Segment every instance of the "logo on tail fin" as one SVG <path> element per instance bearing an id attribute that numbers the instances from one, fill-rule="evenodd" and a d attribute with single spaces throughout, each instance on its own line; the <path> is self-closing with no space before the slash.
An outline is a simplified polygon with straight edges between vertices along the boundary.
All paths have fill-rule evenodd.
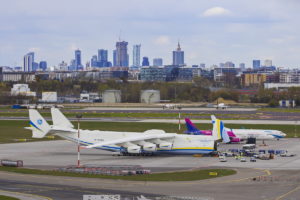
<path id="1" fill-rule="evenodd" d="M 37 122 L 40 126 L 43 122 L 42 119 L 38 119 Z"/>
<path id="2" fill-rule="evenodd" d="M 43 131 L 31 121 L 29 123 L 31 128 L 32 127 L 33 127 L 40 131 Z M 42 119 L 41 122 L 38 121 L 40 120 L 37 120 L 38 125 L 40 123 L 41 126 L 42 123 Z"/>
<path id="3" fill-rule="evenodd" d="M 187 129 L 187 131 L 189 134 L 198 133 L 199 131 L 191 121 L 189 118 L 185 118 L 186 125 Z"/>

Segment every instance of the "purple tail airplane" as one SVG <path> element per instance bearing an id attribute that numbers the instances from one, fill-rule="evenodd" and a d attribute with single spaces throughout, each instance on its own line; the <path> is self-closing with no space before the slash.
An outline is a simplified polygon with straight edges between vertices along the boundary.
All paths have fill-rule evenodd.
<path id="1" fill-rule="evenodd" d="M 198 135 L 212 135 L 212 131 L 210 130 L 200 130 L 196 128 L 196 127 L 189 118 L 185 118 L 186 125 L 187 131 L 185 131 L 185 134 Z M 236 137 L 236 135 L 231 131 L 227 130 L 227 133 L 230 139 L 230 142 L 233 143 L 240 142 L 241 140 L 240 138 Z"/>

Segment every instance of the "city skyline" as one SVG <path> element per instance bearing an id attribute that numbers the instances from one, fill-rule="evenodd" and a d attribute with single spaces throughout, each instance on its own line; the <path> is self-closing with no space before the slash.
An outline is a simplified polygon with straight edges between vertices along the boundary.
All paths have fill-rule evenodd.
<path id="1" fill-rule="evenodd" d="M 132 45 L 141 43 L 143 48 L 141 57 L 146 56 L 150 59 L 158 57 L 163 58 L 165 64 L 172 64 L 172 53 L 179 38 L 185 53 L 185 64 L 190 65 L 204 63 L 209 66 L 230 60 L 236 63 L 245 63 L 247 68 L 252 66 L 252 59 L 266 60 L 270 58 L 277 67 L 299 67 L 298 55 L 300 42 L 297 36 L 299 30 L 298 11 L 300 7 L 300 2 L 293 0 L 282 1 L 276 0 L 242 2 L 235 0 L 200 2 L 195 0 L 173 1 L 169 0 L 163 1 L 140 2 L 136 0 L 126 1 L 114 0 L 110 2 L 95 1 L 79 2 L 75 4 L 67 0 L 63 1 L 43 2 L 30 0 L 25 2 L 15 1 L 7 2 L 0 7 L 0 19 L 1 25 L 0 30 L 0 65 L 17 66 L 22 66 L 24 54 L 34 51 L 37 60 L 46 60 L 49 66 L 57 65 L 63 61 L 69 62 L 74 56 L 74 50 L 78 49 L 82 50 L 82 64 L 89 60 L 100 49 L 107 49 L 109 56 L 108 60 L 112 60 L 114 45 L 119 37 L 129 43 L 129 65 L 132 65 Z M 155 15 L 147 11 L 155 9 Z M 102 8 L 100 13 L 97 8 L 100 4 Z"/>

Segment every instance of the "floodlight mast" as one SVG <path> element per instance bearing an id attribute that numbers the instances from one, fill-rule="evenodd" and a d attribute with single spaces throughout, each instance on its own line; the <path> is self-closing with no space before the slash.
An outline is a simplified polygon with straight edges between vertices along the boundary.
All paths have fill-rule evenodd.
<path id="1" fill-rule="evenodd" d="M 76 115 L 77 121 L 78 136 L 77 143 L 77 167 L 80 167 L 80 119 L 82 118 L 82 114 L 78 114 Z"/>

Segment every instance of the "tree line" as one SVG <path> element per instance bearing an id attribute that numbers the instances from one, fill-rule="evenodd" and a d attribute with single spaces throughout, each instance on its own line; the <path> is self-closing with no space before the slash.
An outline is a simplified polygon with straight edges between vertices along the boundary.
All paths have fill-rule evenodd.
<path id="1" fill-rule="evenodd" d="M 242 95 L 233 89 L 226 88 L 215 90 L 211 90 L 212 82 L 204 78 L 198 78 L 191 82 L 132 82 L 125 80 L 109 80 L 105 81 L 83 80 L 79 80 L 67 79 L 62 81 L 56 80 L 39 80 L 29 83 L 30 89 L 40 95 L 42 92 L 51 91 L 56 91 L 60 97 L 66 96 L 79 97 L 80 93 L 85 92 L 92 92 L 101 93 L 107 90 L 113 89 L 116 90 L 121 90 L 122 96 L 122 102 L 127 102 L 131 103 L 140 102 L 140 94 L 142 90 L 160 90 L 161 100 L 169 100 L 172 102 L 212 102 L 221 97 L 227 100 L 232 100 L 236 102 L 263 103 L 267 103 L 273 106 L 277 105 L 279 100 L 284 99 L 284 100 L 291 99 L 296 100 L 297 105 L 300 105 L 300 88 L 292 88 L 282 91 L 277 91 L 273 89 L 269 89 L 259 88 L 257 93 L 253 95 Z M 29 97 L 20 97 L 22 96 L 14 97 L 10 96 L 10 90 L 15 83 L 10 82 L 6 83 L 0 83 L 0 104 L 11 104 L 16 103 L 16 100 L 25 99 L 32 101 L 36 100 Z"/>

